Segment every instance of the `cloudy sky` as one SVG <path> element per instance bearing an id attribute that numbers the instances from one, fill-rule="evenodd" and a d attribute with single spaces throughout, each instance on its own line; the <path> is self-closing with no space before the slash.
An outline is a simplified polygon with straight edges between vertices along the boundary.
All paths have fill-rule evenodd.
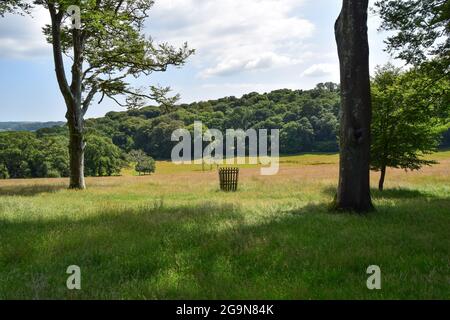
<path id="1" fill-rule="evenodd" d="M 234 95 L 239 96 L 252 91 L 265 92 L 281 88 L 306 89 L 314 87 L 316 83 L 328 81 L 338 82 L 338 62 L 333 30 L 334 22 L 340 11 L 341 0 L 157 0 L 146 27 L 146 32 L 157 41 L 166 42 L 176 45 L 187 41 L 196 52 L 181 69 L 173 68 L 163 74 L 156 74 L 139 80 L 137 85 L 151 85 L 158 84 L 171 87 L 182 96 L 182 103 Z M 0 20 L 0 121 L 39 121 L 64 120 L 65 107 L 57 87 L 52 60 L 51 49 L 45 42 L 40 27 L 49 21 L 48 12 L 38 10 L 33 13 L 33 18 L 16 16 L 10 16 Z M 371 51 L 371 68 L 391 60 L 383 50 L 383 40 L 386 35 L 377 31 L 379 22 L 376 16 L 370 13 L 369 32 Z M 112 110 L 124 110 L 106 99 L 102 104 L 93 103 L 87 117 L 99 117 Z"/>

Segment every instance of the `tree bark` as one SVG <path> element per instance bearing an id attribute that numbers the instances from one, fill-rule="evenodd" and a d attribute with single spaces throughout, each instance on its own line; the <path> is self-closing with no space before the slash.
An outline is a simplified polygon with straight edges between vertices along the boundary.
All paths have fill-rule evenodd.
<path id="1" fill-rule="evenodd" d="M 72 81 L 70 89 L 74 102 L 67 106 L 67 110 L 66 117 L 68 121 L 70 136 L 70 144 L 69 148 L 70 154 L 70 189 L 85 189 L 84 168 L 84 153 L 85 149 L 84 132 L 84 114 L 82 98 L 82 76 L 84 44 L 83 43 L 83 35 L 81 31 L 74 28 L 72 32 L 73 42 L 73 48 L 74 56 L 72 68 Z"/>
<path id="2" fill-rule="evenodd" d="M 64 62 L 62 57 L 61 34 L 61 25 L 64 12 L 62 9 L 57 10 L 54 3 L 49 3 L 48 8 L 50 13 L 52 25 L 52 40 L 53 54 L 56 77 L 67 108 L 66 117 L 69 129 L 69 135 L 70 179 L 69 188 L 74 189 L 85 189 L 84 168 L 84 151 L 85 147 L 84 136 L 84 115 L 90 101 L 86 101 L 86 106 L 82 102 L 82 73 L 84 45 L 83 33 L 79 29 L 74 29 L 72 33 L 73 41 L 73 51 L 74 53 L 72 69 L 72 81 L 69 87 L 64 68 Z"/>
<path id="3" fill-rule="evenodd" d="M 381 169 L 381 171 L 379 183 L 379 191 L 383 191 L 384 189 L 384 185 L 386 173 L 386 166 L 383 166 Z"/>
<path id="4" fill-rule="evenodd" d="M 69 188 L 72 189 L 81 189 L 81 190 L 86 188 L 84 174 L 84 156 L 85 144 L 84 140 L 83 129 L 81 128 L 70 120 L 68 120 L 68 123 L 70 135 L 69 144 L 70 166 L 70 181 Z"/>
<path id="5" fill-rule="evenodd" d="M 367 30 L 367 22 L 368 0 L 344 0 L 340 15 L 335 24 L 335 33 L 340 63 L 341 85 L 340 137 L 340 164 L 338 190 L 335 204 L 337 209 L 360 212 L 365 212 L 373 209 L 370 193 L 370 139 L 371 105 L 369 65 L 369 48 Z"/>

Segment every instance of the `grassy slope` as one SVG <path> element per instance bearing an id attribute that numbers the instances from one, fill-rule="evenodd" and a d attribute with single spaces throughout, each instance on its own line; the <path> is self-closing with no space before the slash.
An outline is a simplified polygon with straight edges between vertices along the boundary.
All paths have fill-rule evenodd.
<path id="1" fill-rule="evenodd" d="M 201 166 L 177 166 L 167 163 L 159 163 L 159 173 L 153 176 L 88 179 L 89 190 L 85 192 L 65 191 L 66 179 L 0 181 L 0 298 L 144 298 L 155 299 L 178 298 L 275 298 L 300 299 L 323 298 L 449 298 L 450 198 L 450 151 L 433 156 L 442 163 L 412 174 L 397 170 L 389 170 L 386 192 L 373 194 L 377 212 L 365 217 L 327 212 L 326 206 L 332 199 L 337 176 L 337 157 L 333 155 L 311 155 L 283 158 L 280 175 L 262 178 L 256 168 L 245 168 L 241 174 L 240 191 L 234 194 L 225 194 L 218 191 L 216 172 L 201 172 Z M 383 290 L 370 292 L 365 285 L 367 277 L 365 270 L 371 264 L 378 264 L 382 270 Z M 82 268 L 82 291 L 66 290 L 66 267 L 74 263 Z M 377 175 L 373 174 L 374 187 Z"/>

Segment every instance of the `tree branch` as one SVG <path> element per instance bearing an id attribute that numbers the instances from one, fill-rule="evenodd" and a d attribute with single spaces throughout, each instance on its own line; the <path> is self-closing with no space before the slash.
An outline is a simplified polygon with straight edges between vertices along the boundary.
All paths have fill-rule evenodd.
<path id="1" fill-rule="evenodd" d="M 93 98 L 98 91 L 98 87 L 97 86 L 93 86 L 83 102 L 82 111 L 83 116 L 85 115 L 88 110 L 88 109 Z"/>
<path id="2" fill-rule="evenodd" d="M 115 96 L 111 95 L 105 93 L 105 95 L 114 101 L 120 106 L 122 107 L 126 107 L 127 106 L 121 103 L 115 98 L 113 97 Z"/>
<path id="3" fill-rule="evenodd" d="M 65 100 L 67 105 L 73 105 L 73 96 L 70 90 L 66 77 L 64 68 L 64 64 L 62 55 L 61 38 L 61 23 L 64 12 L 62 11 L 57 12 L 54 3 L 48 3 L 48 8 L 50 13 L 52 24 L 52 44 L 54 60 L 55 68 L 56 75 L 58 84 L 61 92 Z"/>

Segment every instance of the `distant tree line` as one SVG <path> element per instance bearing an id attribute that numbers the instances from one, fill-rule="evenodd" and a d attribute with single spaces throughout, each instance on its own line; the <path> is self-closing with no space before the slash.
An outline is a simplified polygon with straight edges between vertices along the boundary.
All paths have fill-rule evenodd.
<path id="1" fill-rule="evenodd" d="M 105 117 L 86 120 L 86 139 L 85 170 L 87 176 L 106 176 L 119 174 L 123 167 L 132 165 L 137 172 L 150 173 L 155 171 L 154 159 L 170 159 L 172 149 L 176 142 L 171 142 L 171 135 L 174 130 L 181 128 L 192 130 L 194 121 L 202 121 L 205 127 L 222 130 L 231 129 L 280 129 L 280 150 L 282 154 L 296 154 L 304 152 L 338 152 L 337 136 L 339 119 L 339 85 L 330 82 L 319 84 L 312 90 L 277 90 L 266 94 L 250 93 L 240 98 L 232 97 L 162 108 L 151 106 L 140 108 L 134 108 L 121 112 L 109 112 Z M 35 132 L 0 132 L 0 178 L 51 177 L 65 177 L 69 175 L 68 130 L 66 126 L 39 129 Z M 380 94 L 387 90 L 393 92 L 391 86 L 387 89 L 379 84 L 381 75 L 374 82 L 375 97 L 380 101 Z M 450 146 L 450 135 L 447 130 L 441 142 L 442 146 Z M 374 139 L 375 143 L 373 150 L 379 155 L 385 156 L 377 151 L 384 140 Z M 374 108 L 374 112 L 384 112 L 390 107 L 384 104 L 378 108 Z M 377 169 L 382 169 L 384 162 L 376 162 L 373 167 Z M 402 103 L 401 109 L 406 115 L 407 109 Z M 401 92 L 401 86 L 396 84 L 397 92 Z M 396 118 L 394 124 L 400 122 L 401 118 Z M 374 113 L 375 120 L 381 118 Z M 402 150 L 397 146 L 394 150 Z M 378 135 L 376 130 L 372 133 Z M 401 133 L 396 137 L 402 137 Z M 378 161 L 379 157 L 373 157 Z"/>
<path id="2" fill-rule="evenodd" d="M 66 128 L 62 127 L 57 127 L 50 129 L 45 129 L 36 132 L 0 132 L 0 178 L 4 179 L 9 178 L 21 178 L 68 177 L 70 173 L 69 167 L 68 140 Z M 91 134 L 87 136 L 87 144 L 85 158 L 86 175 L 91 176 L 109 176 L 119 174 L 121 169 L 126 163 L 121 149 L 113 144 L 110 138 L 97 135 Z M 46 133 L 49 131 L 54 131 L 57 133 Z"/>
<path id="3" fill-rule="evenodd" d="M 61 126 L 65 125 L 65 122 L 60 121 L 42 122 L 14 122 L 10 121 L 12 122 L 0 122 L 0 131 L 35 131 L 40 129 L 45 128 L 56 126 Z"/>
<path id="4" fill-rule="evenodd" d="M 223 132 L 228 129 L 280 129 L 280 149 L 283 154 L 295 154 L 303 152 L 334 152 L 338 150 L 336 134 L 338 125 L 339 103 L 339 90 L 338 85 L 331 83 L 324 83 L 311 90 L 289 90 L 285 89 L 263 94 L 253 93 L 246 94 L 241 98 L 231 97 L 174 106 L 169 109 L 152 106 L 137 109 L 133 108 L 123 112 L 109 112 L 104 118 L 86 120 L 86 128 L 111 138 L 114 143 L 126 152 L 133 150 L 142 150 L 156 159 L 170 159 L 172 147 L 177 143 L 171 141 L 171 135 L 174 130 L 181 128 L 193 129 L 194 121 L 201 121 L 206 128 L 217 129 Z"/>

